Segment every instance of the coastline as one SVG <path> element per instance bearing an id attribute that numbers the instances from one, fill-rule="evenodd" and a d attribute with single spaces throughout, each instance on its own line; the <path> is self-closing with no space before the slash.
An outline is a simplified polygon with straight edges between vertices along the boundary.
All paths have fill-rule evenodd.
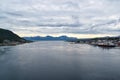
<path id="1" fill-rule="evenodd" d="M 20 44 L 30 43 L 34 41 L 28 41 L 22 42 L 18 42 L 12 41 L 14 42 L 4 43 L 0 43 L 0 46 L 11 46 L 22 45 Z"/>

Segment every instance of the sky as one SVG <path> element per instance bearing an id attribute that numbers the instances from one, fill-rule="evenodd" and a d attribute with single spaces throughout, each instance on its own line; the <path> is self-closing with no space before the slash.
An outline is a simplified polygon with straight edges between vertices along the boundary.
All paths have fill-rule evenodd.
<path id="1" fill-rule="evenodd" d="M 65 35 L 73 37 L 84 38 L 96 37 L 109 36 L 116 36 L 120 34 L 120 10 L 119 6 L 120 4 L 120 0 L 0 0 L 0 28 L 8 29 L 23 37 L 24 36 L 44 36 L 49 35 L 56 36 Z"/>

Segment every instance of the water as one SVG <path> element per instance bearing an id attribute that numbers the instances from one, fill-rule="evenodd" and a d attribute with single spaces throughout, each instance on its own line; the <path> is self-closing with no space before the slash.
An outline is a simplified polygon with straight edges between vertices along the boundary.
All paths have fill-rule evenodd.
<path id="1" fill-rule="evenodd" d="M 115 48 L 111 49 L 104 49 L 97 47 L 92 46 L 85 44 L 71 44 L 67 42 L 57 41 L 40 41 L 42 42 L 37 42 L 26 44 L 21 45 L 17 46 L 11 46 L 13 47 L 8 46 L 0 47 L 0 80 L 120 80 L 120 49 Z"/>

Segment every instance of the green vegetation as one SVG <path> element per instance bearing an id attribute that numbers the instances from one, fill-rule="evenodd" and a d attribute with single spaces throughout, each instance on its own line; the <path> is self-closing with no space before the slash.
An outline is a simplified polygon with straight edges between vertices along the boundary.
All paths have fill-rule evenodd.
<path id="1" fill-rule="evenodd" d="M 0 44 L 3 45 L 10 45 L 8 44 L 12 45 L 10 44 L 15 44 L 15 45 L 28 42 L 31 42 L 20 37 L 16 34 L 11 31 L 3 29 L 0 28 Z"/>

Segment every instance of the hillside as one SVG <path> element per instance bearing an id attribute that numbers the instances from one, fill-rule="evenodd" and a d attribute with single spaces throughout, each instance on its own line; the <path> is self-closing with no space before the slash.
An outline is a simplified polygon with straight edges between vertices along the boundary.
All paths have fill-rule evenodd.
<path id="1" fill-rule="evenodd" d="M 10 45 L 15 44 L 17 44 L 20 43 L 18 44 L 23 43 L 29 42 L 28 41 L 20 37 L 16 34 L 9 30 L 1 29 L 0 27 L 0 45 L 5 45 L 9 44 L 7 45 L 12 44 Z"/>

